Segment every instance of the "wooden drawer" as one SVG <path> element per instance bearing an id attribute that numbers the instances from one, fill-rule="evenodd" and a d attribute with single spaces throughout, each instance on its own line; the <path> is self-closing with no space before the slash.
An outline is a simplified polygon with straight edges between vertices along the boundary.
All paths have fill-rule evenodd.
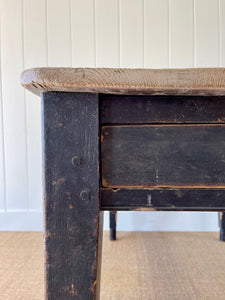
<path id="1" fill-rule="evenodd" d="M 102 177 L 102 186 L 111 188 L 128 187 L 164 187 L 175 188 L 179 187 L 188 188 L 199 188 L 203 187 L 218 188 L 225 188 L 225 125 L 212 124 L 208 125 L 204 124 L 198 124 L 190 125 L 184 124 L 164 125 L 133 125 L 111 126 L 102 126 L 102 133 L 101 155 Z"/>
<path id="2" fill-rule="evenodd" d="M 109 125 L 124 124 L 142 124 L 165 123 L 169 124 L 178 123 L 225 123 L 225 96 L 221 97 L 187 96 L 132 96 L 110 95 L 100 95 L 100 118 L 101 124 Z"/>

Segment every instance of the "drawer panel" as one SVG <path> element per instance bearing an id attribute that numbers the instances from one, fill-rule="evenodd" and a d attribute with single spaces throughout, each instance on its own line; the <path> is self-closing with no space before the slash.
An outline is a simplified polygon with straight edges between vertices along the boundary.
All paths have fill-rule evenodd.
<path id="1" fill-rule="evenodd" d="M 214 125 L 140 125 L 106 126 L 102 127 L 101 161 L 102 171 L 102 187 L 120 187 L 177 187 L 197 188 L 206 187 L 225 187 L 225 125 Z"/>
<path id="2" fill-rule="evenodd" d="M 101 121 L 102 124 L 131 124 L 133 123 L 138 124 L 169 123 L 225 123 L 225 97 L 220 96 L 214 97 L 192 96 L 132 96 L 110 95 L 100 95 L 100 99 L 101 107 L 100 111 Z"/>
<path id="3" fill-rule="evenodd" d="M 176 189 L 162 188 L 152 189 L 148 188 L 142 189 L 129 188 L 125 189 L 121 188 L 122 189 L 101 188 L 100 193 L 101 205 L 101 209 L 106 210 L 173 210 L 212 211 L 225 211 L 225 189 L 215 188 L 217 189 L 200 188 L 202 189 L 186 188 L 188 189 L 182 188 Z"/>

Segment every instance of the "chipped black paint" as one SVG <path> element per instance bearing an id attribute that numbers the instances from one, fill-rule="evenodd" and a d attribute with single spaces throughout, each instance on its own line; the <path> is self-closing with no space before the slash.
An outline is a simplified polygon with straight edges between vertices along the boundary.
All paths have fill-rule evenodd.
<path id="1" fill-rule="evenodd" d="M 162 188 L 154 189 L 141 189 L 131 188 L 127 189 L 123 188 L 119 189 L 101 188 L 101 210 L 131 210 L 140 209 L 176 211 L 176 210 L 197 211 L 225 211 L 225 189 L 211 189 L 207 188 L 197 189 L 192 188 L 184 189 L 185 188 L 177 189 Z M 151 204 L 149 200 L 151 194 Z"/>
<path id="2" fill-rule="evenodd" d="M 45 191 L 45 228 L 44 232 L 45 240 L 45 269 L 46 291 L 45 296 L 46 300 L 98 299 L 99 295 L 100 271 L 100 264 L 97 270 L 97 263 L 98 253 L 101 253 L 101 215 L 99 211 L 99 162 L 98 129 L 99 125 L 98 100 L 98 95 L 85 93 L 71 93 L 54 92 L 42 94 L 43 119 L 44 127 L 43 127 Z M 78 157 L 82 164 L 78 163 L 78 159 L 73 157 Z"/>
<path id="3" fill-rule="evenodd" d="M 132 95 L 128 96 L 120 95 L 100 95 L 101 111 L 101 124 L 132 124 L 175 123 L 179 124 L 186 123 L 225 123 L 225 96 L 176 96 L 172 95 L 162 96 L 157 95 L 139 96 Z"/>
<path id="4" fill-rule="evenodd" d="M 199 125 L 163 125 L 144 125 L 104 126 L 102 129 L 102 183 L 103 187 L 114 187 L 116 188 L 125 187 L 187 187 L 194 188 L 203 186 L 206 187 L 221 187 L 225 188 L 225 124 L 211 125 L 207 125 L 203 124 Z"/>

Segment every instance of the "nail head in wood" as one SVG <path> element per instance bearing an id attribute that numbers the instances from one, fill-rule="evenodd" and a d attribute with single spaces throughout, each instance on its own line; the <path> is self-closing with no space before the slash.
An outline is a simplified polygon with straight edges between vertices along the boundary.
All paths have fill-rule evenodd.
<path id="1" fill-rule="evenodd" d="M 83 190 L 82 192 L 81 190 L 80 196 L 83 201 L 89 201 L 90 199 L 90 195 L 89 191 L 85 190 Z"/>
<path id="2" fill-rule="evenodd" d="M 72 164 L 76 167 L 77 167 L 81 164 L 81 160 L 78 156 L 74 156 L 72 159 Z"/>

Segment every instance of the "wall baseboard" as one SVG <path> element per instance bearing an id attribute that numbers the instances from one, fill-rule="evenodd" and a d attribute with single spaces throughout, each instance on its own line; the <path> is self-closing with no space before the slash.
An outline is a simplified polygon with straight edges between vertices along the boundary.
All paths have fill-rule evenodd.
<path id="1" fill-rule="evenodd" d="M 204 232 L 213 231 L 219 231 L 218 220 L 218 213 L 216 212 L 156 212 L 144 212 L 138 211 L 136 212 L 132 211 L 130 212 L 119 212 L 117 220 L 117 227 L 118 231 L 206 231 Z M 109 225 L 109 216 L 107 211 L 104 215 L 104 229 L 108 231 Z"/>
<path id="2" fill-rule="evenodd" d="M 214 212 L 204 213 L 206 212 L 119 212 L 118 214 L 117 227 L 118 231 L 219 231 L 218 222 L 218 215 Z M 42 211 L 0 211 L 0 231 L 41 231 L 43 227 Z M 109 230 L 109 216 L 108 212 L 104 212 L 104 230 Z"/>
<path id="3" fill-rule="evenodd" d="M 42 211 L 9 211 L 5 212 L 5 211 L 1 212 L 0 210 L 0 231 L 41 231 L 42 229 Z"/>

